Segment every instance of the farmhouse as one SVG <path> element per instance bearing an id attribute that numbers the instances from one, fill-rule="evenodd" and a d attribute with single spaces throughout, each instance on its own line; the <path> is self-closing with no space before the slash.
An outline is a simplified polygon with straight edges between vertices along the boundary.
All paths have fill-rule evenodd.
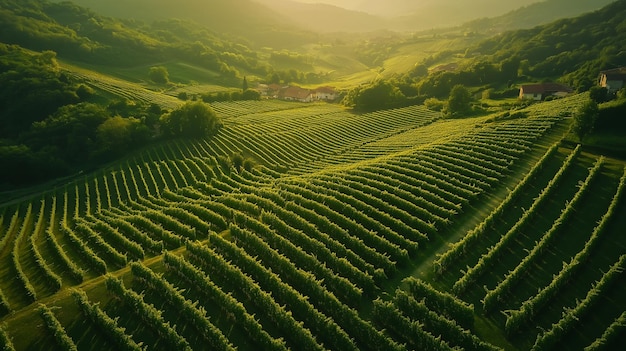
<path id="1" fill-rule="evenodd" d="M 314 92 L 308 89 L 306 89 L 296 86 L 287 86 L 289 87 L 282 88 L 277 96 L 281 99 L 291 101 L 310 102 L 314 100 Z"/>
<path id="2" fill-rule="evenodd" d="M 536 84 L 522 85 L 520 88 L 519 99 L 528 99 L 535 100 L 539 101 L 544 99 L 549 96 L 553 96 L 562 97 L 567 95 L 573 92 L 573 89 L 565 85 L 557 83 L 542 83 Z"/>
<path id="3" fill-rule="evenodd" d="M 279 88 L 270 85 L 268 91 L 268 96 L 289 101 L 310 102 L 318 100 L 332 101 L 336 99 L 338 95 L 334 88 L 326 86 L 320 87 L 313 90 L 307 89 L 297 86 L 287 86 Z"/>
<path id="4" fill-rule="evenodd" d="M 600 73 L 599 82 L 599 86 L 607 88 L 608 93 L 614 93 L 626 86 L 626 67 L 621 67 L 616 69 L 601 71 Z"/>
<path id="5" fill-rule="evenodd" d="M 318 87 L 318 88 L 314 90 L 315 95 L 315 99 L 319 100 L 323 100 L 330 101 L 335 100 L 337 97 L 337 93 L 332 87 L 324 86 L 322 87 Z"/>
<path id="6" fill-rule="evenodd" d="M 268 95 L 269 87 L 267 84 L 258 83 L 257 86 L 256 90 L 262 95 L 260 96 L 266 96 Z"/>

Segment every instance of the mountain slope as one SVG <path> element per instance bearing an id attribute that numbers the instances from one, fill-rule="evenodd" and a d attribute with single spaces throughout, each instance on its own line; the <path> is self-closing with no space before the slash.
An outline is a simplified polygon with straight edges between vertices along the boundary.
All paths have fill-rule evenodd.
<path id="1" fill-rule="evenodd" d="M 530 28 L 538 25 L 545 24 L 560 18 L 574 17 L 581 14 L 599 9 L 615 1 L 616 0 L 596 0 L 592 2 L 585 0 L 548 0 L 541 2 L 535 3 L 518 9 L 498 17 L 481 19 L 470 22 L 465 26 L 473 30 L 484 32 L 488 30 L 492 32 L 498 32 L 504 30 Z"/>
<path id="2" fill-rule="evenodd" d="M 276 12 L 296 22 L 303 28 L 316 32 L 326 33 L 329 32 L 365 32 L 385 29 L 389 28 L 390 24 L 388 20 L 368 13 L 322 3 L 315 3 L 307 4 L 298 2 L 291 0 L 256 0 L 266 5 Z"/>
<path id="3" fill-rule="evenodd" d="M 112 0 L 104 2 L 97 0 L 73 0 L 78 4 L 89 8 L 100 14 L 117 18 L 136 19 L 148 22 L 165 19 L 178 18 L 192 20 L 217 33 L 228 33 L 248 39 L 253 44 L 277 46 L 297 45 L 305 41 L 313 40 L 314 36 L 309 33 L 304 33 L 298 28 L 296 23 L 261 4 L 250 0 L 213 0 L 209 2 L 201 0 L 183 0 L 179 1 L 163 0 Z"/>
<path id="4" fill-rule="evenodd" d="M 389 0 L 385 1 L 373 0 L 293 0 L 302 3 L 322 3 L 331 4 L 355 11 L 362 11 L 367 13 L 391 18 L 421 12 L 435 13 L 453 17 L 458 16 L 468 19 L 489 16 L 494 16 L 540 0 L 477 0 L 471 1 L 463 0 Z"/>
<path id="5" fill-rule="evenodd" d="M 465 22 L 486 18 L 494 18 L 493 20 L 478 21 L 473 29 L 483 31 L 487 28 L 500 24 L 500 30 L 507 30 L 521 28 L 530 28 L 536 25 L 550 22 L 558 19 L 577 15 L 600 8 L 611 2 L 611 0 L 601 0 L 597 1 L 579 0 L 569 1 L 565 0 L 525 1 L 518 2 L 483 0 L 470 2 L 459 0 L 450 0 L 443 2 L 437 2 L 433 1 L 425 3 L 413 13 L 406 16 L 396 18 L 395 25 L 398 29 L 414 29 L 417 25 L 421 29 L 438 28 L 458 25 Z"/>
<path id="6" fill-rule="evenodd" d="M 474 18 L 496 16 L 524 5 L 538 1 L 539 0 L 475 0 L 471 1 L 461 0 L 424 0 L 420 1 L 400 0 L 382 1 L 370 0 L 364 0 L 362 6 L 369 12 L 378 12 L 382 13 L 387 8 L 394 8 L 398 10 L 393 14 L 396 16 L 411 14 L 417 15 L 422 20 L 427 22 L 440 23 L 444 25 L 449 25 Z"/>
<path id="7" fill-rule="evenodd" d="M 372 1 L 351 2 L 347 1 L 333 1 L 334 5 L 330 5 L 331 1 L 275 0 L 254 0 L 269 7 L 276 12 L 291 19 L 303 28 L 316 32 L 369 32 L 383 29 L 401 31 L 419 31 L 427 29 L 457 26 L 468 21 L 463 27 L 470 31 L 485 33 L 495 33 L 507 30 L 529 28 L 563 18 L 575 16 L 598 9 L 616 0 L 600 0 L 591 2 L 586 0 L 547 0 L 543 1 L 531 0 L 520 2 L 484 0 L 471 2 L 454 0 L 440 1 L 423 1 L 419 2 L 399 0 L 393 0 L 384 2 Z"/>
<path id="8" fill-rule="evenodd" d="M 563 81 L 581 90 L 586 90 L 594 83 L 599 71 L 626 65 L 626 55 L 622 45 L 626 40 L 626 35 L 623 29 L 626 28 L 626 1 L 616 1 L 600 10 L 573 18 L 564 19 L 528 30 L 511 31 L 487 40 L 469 51 L 470 53 L 488 55 L 491 62 L 499 63 L 512 58 L 518 58 L 524 61 L 524 73 L 537 78 L 562 77 Z"/>

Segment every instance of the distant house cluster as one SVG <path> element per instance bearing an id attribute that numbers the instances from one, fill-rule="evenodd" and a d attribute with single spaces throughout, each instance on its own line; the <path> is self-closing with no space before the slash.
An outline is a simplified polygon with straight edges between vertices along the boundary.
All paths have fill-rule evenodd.
<path id="1" fill-rule="evenodd" d="M 316 101 L 334 101 L 338 96 L 338 94 L 334 88 L 326 86 L 319 87 L 315 89 L 308 89 L 293 85 L 283 86 L 276 84 L 259 84 L 257 88 L 261 95 L 270 98 L 279 99 L 289 101 L 309 102 Z"/>

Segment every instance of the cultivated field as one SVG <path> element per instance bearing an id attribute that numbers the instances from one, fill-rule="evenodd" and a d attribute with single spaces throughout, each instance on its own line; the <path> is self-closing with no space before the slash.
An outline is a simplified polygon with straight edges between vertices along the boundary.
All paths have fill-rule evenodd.
<path id="1" fill-rule="evenodd" d="M 624 341 L 621 332 L 626 314 L 625 243 L 624 162 L 564 147 L 559 142 L 571 123 L 566 117 L 584 101 L 585 95 L 531 106 L 526 118 L 496 121 L 489 117 L 443 121 L 440 114 L 418 106 L 358 115 L 332 105 L 261 102 L 214 103 L 213 107 L 226 124 L 214 139 L 197 141 L 173 141 L 135 154 L 115 165 L 19 203 L 0 207 L 0 340 L 19 350 L 219 349 L 224 350 L 434 350 L 460 348 L 468 350 L 570 350 L 610 348 Z M 255 163 L 251 170 L 234 168 L 227 159 L 237 152 Z"/>

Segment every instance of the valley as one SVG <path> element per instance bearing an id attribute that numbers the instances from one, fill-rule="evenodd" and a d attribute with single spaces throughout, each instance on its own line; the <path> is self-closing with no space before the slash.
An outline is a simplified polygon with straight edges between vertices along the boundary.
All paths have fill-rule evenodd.
<path id="1" fill-rule="evenodd" d="M 520 8 L 502 3 L 504 15 L 446 27 L 401 32 L 345 22 L 362 30 L 314 31 L 288 11 L 322 5 L 293 3 L 280 14 L 271 9 L 282 1 L 217 1 L 211 13 L 200 11 L 200 1 L 154 2 L 149 9 L 142 0 L 110 3 L 0 0 L 0 90 L 0 160 L 3 165 L 0 191 L 0 349 L 11 350 L 612 350 L 624 343 L 626 242 L 622 232 L 626 224 L 626 159 L 623 116 L 626 104 L 623 90 L 599 87 L 596 76 L 626 62 L 616 43 L 622 38 L 624 0 L 589 14 L 581 4 L 579 17 L 550 21 L 541 26 L 515 31 L 524 13 L 541 22 L 540 11 L 561 1 L 531 2 Z M 519 86 L 554 82 L 569 86 L 570 93 L 523 100 Z M 333 98 L 297 98 L 281 93 L 290 87 L 310 92 L 325 86 Z M 348 19 L 357 2 L 337 2 L 324 8 Z M 361 18 L 372 19 L 376 3 L 361 2 Z M 408 12 L 413 3 L 398 1 L 394 10 Z M 375 18 L 387 22 L 393 14 L 389 9 Z M 233 3 L 251 5 L 244 15 Z M 120 14 L 141 12 L 132 20 Z M 182 18 L 162 18 L 167 11 Z"/>

